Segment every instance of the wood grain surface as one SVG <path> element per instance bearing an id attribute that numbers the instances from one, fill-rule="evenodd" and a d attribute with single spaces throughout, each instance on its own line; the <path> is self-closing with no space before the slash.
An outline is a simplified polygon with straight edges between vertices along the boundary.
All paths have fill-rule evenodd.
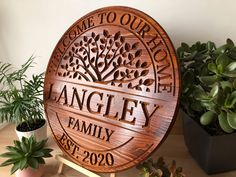
<path id="1" fill-rule="evenodd" d="M 150 17 L 142 12 L 131 8 L 117 6 L 99 9 L 88 14 L 77 21 L 66 31 L 56 46 L 51 56 L 46 72 L 44 88 L 44 97 L 45 109 L 49 124 L 57 144 L 72 161 L 90 170 L 98 172 L 115 172 L 133 167 L 148 157 L 161 143 L 167 135 L 175 120 L 178 105 L 180 85 L 179 80 L 179 69 L 173 46 L 166 33 L 158 23 Z"/>

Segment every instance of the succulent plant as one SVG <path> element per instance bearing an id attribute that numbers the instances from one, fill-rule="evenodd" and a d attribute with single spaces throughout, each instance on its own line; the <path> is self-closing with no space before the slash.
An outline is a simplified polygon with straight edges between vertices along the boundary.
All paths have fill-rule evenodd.
<path id="1" fill-rule="evenodd" d="M 4 153 L 0 155 L 2 157 L 8 158 L 8 160 L 7 160 L 0 165 L 0 167 L 11 165 L 14 165 L 11 169 L 11 174 L 15 173 L 18 169 L 22 170 L 29 167 L 36 169 L 38 168 L 39 164 L 45 164 L 44 158 L 52 157 L 53 156 L 49 153 L 53 150 L 45 147 L 47 140 L 43 140 L 38 142 L 35 140 L 34 136 L 29 137 L 31 138 L 27 138 L 23 137 L 21 141 L 15 140 L 14 141 L 14 145 L 16 146 L 7 146 L 6 148 L 9 152 Z"/>
<path id="2" fill-rule="evenodd" d="M 195 118 L 200 117 L 199 122 L 203 125 L 217 130 L 216 132 L 222 130 L 227 133 L 232 133 L 236 128 L 236 57 L 236 47 L 231 39 L 227 39 L 226 44 L 218 47 L 212 42 L 203 43 L 197 42 L 191 46 L 183 42 L 177 50 L 177 53 L 180 60 L 182 79 L 182 92 L 181 105 L 185 112 L 191 117 Z"/>
<path id="3" fill-rule="evenodd" d="M 172 163 L 170 167 L 169 168 L 162 157 L 159 157 L 155 163 L 152 158 L 138 165 L 137 168 L 138 169 L 140 170 L 140 176 L 143 177 L 184 177 L 186 176 L 182 173 L 183 171 L 181 167 L 176 167 L 176 162 L 174 161 L 172 161 Z"/>

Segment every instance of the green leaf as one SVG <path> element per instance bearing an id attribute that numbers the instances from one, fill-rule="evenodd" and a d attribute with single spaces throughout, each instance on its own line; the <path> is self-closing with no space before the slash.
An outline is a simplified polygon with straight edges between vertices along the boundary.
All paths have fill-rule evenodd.
<path id="1" fill-rule="evenodd" d="M 228 38 L 226 41 L 226 42 L 229 46 L 234 47 L 234 42 L 230 39 Z"/>
<path id="2" fill-rule="evenodd" d="M 212 72 L 217 74 L 218 72 L 217 67 L 215 63 L 209 63 L 208 65 L 208 69 Z"/>
<path id="3" fill-rule="evenodd" d="M 22 155 L 18 153 L 12 152 L 7 152 L 0 155 L 2 157 L 3 157 L 15 159 L 18 159 L 22 157 Z"/>
<path id="4" fill-rule="evenodd" d="M 9 151 L 16 153 L 20 153 L 21 152 L 20 149 L 16 148 L 18 147 L 6 146 L 6 149 Z"/>
<path id="5" fill-rule="evenodd" d="M 231 133 L 235 130 L 229 125 L 227 118 L 227 115 L 223 110 L 219 116 L 218 115 L 219 123 L 219 124 L 223 131 L 225 131 L 227 133 Z"/>
<path id="6" fill-rule="evenodd" d="M 188 44 L 187 44 L 183 42 L 182 41 L 181 46 L 183 50 L 188 52 L 189 51 L 189 47 Z"/>
<path id="7" fill-rule="evenodd" d="M 193 102 L 192 101 L 190 105 L 193 110 L 199 112 L 203 111 L 203 108 L 199 101 L 195 100 Z M 188 104 L 188 106 L 189 106 L 189 105 Z"/>
<path id="8" fill-rule="evenodd" d="M 236 91 L 235 91 L 231 93 L 226 103 L 226 106 L 229 108 L 233 108 L 236 102 Z"/>
<path id="9" fill-rule="evenodd" d="M 223 90 L 227 89 L 228 88 L 231 90 L 233 86 L 231 82 L 229 81 L 221 81 L 220 84 Z"/>
<path id="10" fill-rule="evenodd" d="M 234 79 L 233 84 L 234 89 L 236 89 L 236 79 Z"/>
<path id="11" fill-rule="evenodd" d="M 20 161 L 16 162 L 18 163 L 15 163 L 11 169 L 11 175 L 15 173 L 19 168 L 20 170 Z"/>
<path id="12" fill-rule="evenodd" d="M 29 152 L 28 151 L 26 141 L 28 140 L 23 136 L 21 140 L 21 145 L 20 143 L 22 151 L 25 153 Z"/>
<path id="13" fill-rule="evenodd" d="M 40 165 L 41 164 L 45 164 L 45 162 L 43 158 L 42 157 L 38 157 L 37 159 Z"/>
<path id="14" fill-rule="evenodd" d="M 212 88 L 210 92 L 210 96 L 213 97 L 214 97 L 218 94 L 220 87 L 219 89 L 219 84 L 215 84 Z"/>
<path id="15" fill-rule="evenodd" d="M 217 70 L 221 72 L 220 73 L 224 72 L 226 66 L 230 63 L 231 59 L 224 53 L 223 53 L 219 55 L 216 60 Z"/>
<path id="16" fill-rule="evenodd" d="M 179 47 L 177 50 L 177 54 L 179 59 L 181 60 L 184 59 L 184 52 L 182 47 Z"/>
<path id="17" fill-rule="evenodd" d="M 0 167 L 7 166 L 15 163 L 19 160 L 9 159 L 5 161 L 1 164 L 0 163 Z"/>
<path id="18" fill-rule="evenodd" d="M 190 86 L 191 88 L 194 82 L 195 78 L 193 71 L 188 71 L 184 73 L 183 76 L 182 80 L 184 80 L 183 85 L 183 89 L 184 93 Z"/>
<path id="19" fill-rule="evenodd" d="M 213 42 L 209 41 L 207 43 L 207 49 L 210 51 L 216 48 L 215 44 Z"/>
<path id="20" fill-rule="evenodd" d="M 218 76 L 216 75 L 212 75 L 214 76 L 203 76 L 199 77 L 199 79 L 202 83 L 207 85 L 211 85 L 218 81 Z"/>
<path id="21" fill-rule="evenodd" d="M 225 71 L 221 74 L 228 77 L 230 77 L 235 78 L 236 76 L 236 70 L 232 70 L 234 71 Z"/>
<path id="22" fill-rule="evenodd" d="M 22 170 L 28 166 L 27 163 L 27 158 L 23 158 L 22 160 L 21 158 L 20 165 L 20 169 Z"/>
<path id="23" fill-rule="evenodd" d="M 33 157 L 43 157 L 44 155 L 44 153 L 39 151 L 37 151 L 33 153 L 32 156 Z"/>
<path id="24" fill-rule="evenodd" d="M 236 129 L 236 113 L 234 112 L 227 112 L 227 118 L 228 124 L 229 124 L 231 128 Z"/>
<path id="25" fill-rule="evenodd" d="M 193 94 L 196 100 L 208 100 L 209 98 L 206 92 L 200 87 L 195 87 L 193 91 Z"/>
<path id="26" fill-rule="evenodd" d="M 217 93 L 218 94 L 214 96 L 213 101 L 213 102 L 218 105 L 216 106 L 220 108 L 220 106 L 223 106 L 225 104 L 226 96 L 225 96 L 222 88 L 219 88 Z"/>
<path id="27" fill-rule="evenodd" d="M 44 153 L 44 157 L 47 158 L 47 157 L 51 157 L 53 156 L 49 153 L 53 150 L 51 149 L 43 148 L 45 149 L 39 150 Z"/>
<path id="28" fill-rule="evenodd" d="M 43 140 L 39 142 L 36 143 L 35 148 L 34 150 L 36 150 L 34 151 L 42 149 L 45 145 L 48 139 L 44 139 L 46 140 Z"/>
<path id="29" fill-rule="evenodd" d="M 232 47 L 228 44 L 224 44 L 226 45 L 223 45 L 217 48 L 214 52 L 216 54 L 220 54 L 226 52 L 226 50 L 228 50 Z"/>
<path id="30" fill-rule="evenodd" d="M 37 169 L 39 164 L 36 158 L 31 157 L 31 158 L 28 159 L 28 162 L 29 166 L 33 168 L 33 169 Z"/>
<path id="31" fill-rule="evenodd" d="M 232 71 L 236 69 L 236 62 L 232 62 L 226 66 L 225 71 Z"/>
<path id="32" fill-rule="evenodd" d="M 200 123 L 203 125 L 208 125 L 213 122 L 213 121 L 217 116 L 214 112 L 210 111 L 206 112 L 200 117 Z"/>

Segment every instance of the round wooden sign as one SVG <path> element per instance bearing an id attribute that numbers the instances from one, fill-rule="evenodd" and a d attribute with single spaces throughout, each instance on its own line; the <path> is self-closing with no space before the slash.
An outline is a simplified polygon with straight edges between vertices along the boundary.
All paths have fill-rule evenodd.
<path id="1" fill-rule="evenodd" d="M 76 163 L 90 170 L 98 172 L 117 172 L 135 166 L 150 155 L 164 139 L 175 119 L 179 95 L 179 70 L 174 48 L 166 33 L 159 24 L 150 17 L 142 12 L 128 7 L 107 7 L 92 12 L 81 18 L 68 29 L 57 44 L 53 52 L 48 65 L 45 78 L 44 93 L 45 110 L 51 130 L 58 145 L 69 158 Z"/>

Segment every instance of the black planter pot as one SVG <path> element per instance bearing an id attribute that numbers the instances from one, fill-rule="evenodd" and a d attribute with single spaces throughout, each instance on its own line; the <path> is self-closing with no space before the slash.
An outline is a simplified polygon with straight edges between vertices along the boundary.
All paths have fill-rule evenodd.
<path id="1" fill-rule="evenodd" d="M 216 136 L 212 136 L 205 131 L 198 123 L 191 118 L 184 112 L 180 109 L 180 114 L 183 119 L 183 126 L 185 143 L 189 151 L 193 158 L 197 161 L 200 166 L 207 174 L 211 174 L 234 170 L 236 169 L 236 133 L 224 135 Z"/>

